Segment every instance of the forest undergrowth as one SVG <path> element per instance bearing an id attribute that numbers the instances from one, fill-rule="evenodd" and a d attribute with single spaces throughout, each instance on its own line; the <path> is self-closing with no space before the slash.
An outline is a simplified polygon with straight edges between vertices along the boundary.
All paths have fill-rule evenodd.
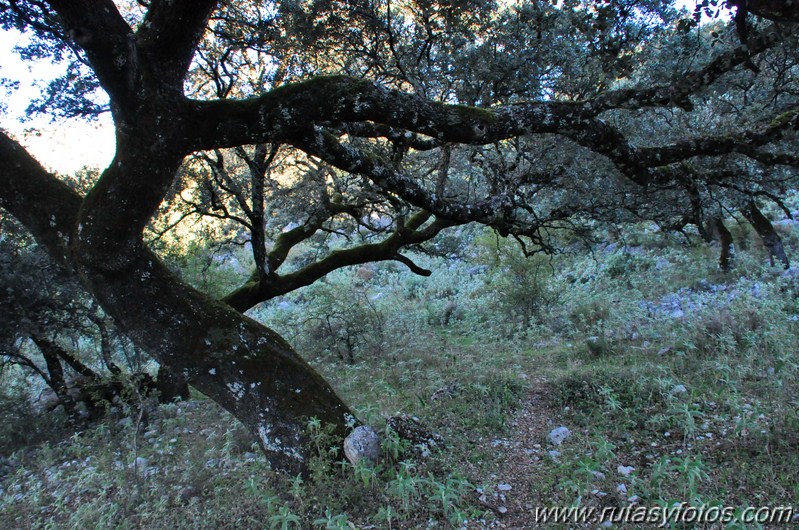
<path id="1" fill-rule="evenodd" d="M 738 232 L 735 267 L 727 273 L 717 270 L 717 247 L 668 236 L 641 226 L 587 251 L 575 244 L 559 255 L 524 257 L 518 247 L 489 233 L 461 234 L 471 242 L 454 253 L 443 244 L 440 257 L 416 256 L 417 261 L 434 272 L 430 278 L 419 278 L 392 264 L 337 271 L 318 283 L 255 309 L 251 315 L 278 330 L 323 373 L 363 420 L 383 433 L 383 460 L 375 467 L 335 463 L 339 449 L 320 423 L 307 424 L 317 454 L 308 477 L 287 477 L 271 471 L 244 428 L 211 401 L 194 392 L 190 401 L 158 406 L 148 401 L 113 407 L 102 421 L 72 434 L 58 413 L 40 416 L 22 395 L 28 380 L 7 372 L 2 389 L 2 460 L 0 464 L 0 528 L 537 528 L 532 511 L 545 506 L 705 506 L 734 507 L 734 518 L 726 528 L 757 528 L 740 517 L 747 506 L 796 506 L 799 495 L 799 419 L 797 369 L 799 272 L 771 266 L 755 235 Z M 388 418 L 407 415 L 444 439 L 438 446 L 414 446 L 387 426 Z M 794 256 L 797 246 L 793 221 L 777 226 Z M 549 434 L 564 426 L 569 435 L 556 446 Z"/>

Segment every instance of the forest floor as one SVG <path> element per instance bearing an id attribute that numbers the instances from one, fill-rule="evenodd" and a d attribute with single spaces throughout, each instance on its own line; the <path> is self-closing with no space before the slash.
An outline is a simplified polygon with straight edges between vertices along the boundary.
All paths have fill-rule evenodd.
<path id="1" fill-rule="evenodd" d="M 211 401 L 196 393 L 189 402 L 157 407 L 145 418 L 135 408 L 113 410 L 105 420 L 78 433 L 57 429 L 57 418 L 26 415 L 0 407 L 0 428 L 31 438 L 14 452 L 0 453 L 0 528 L 256 528 L 341 530 L 598 528 L 605 521 L 555 524 L 536 519 L 536 510 L 556 508 L 696 507 L 724 507 L 733 510 L 725 529 L 785 527 L 785 523 L 744 522 L 744 509 L 799 506 L 799 276 L 741 261 L 735 275 L 719 275 L 713 261 L 690 249 L 655 249 L 597 254 L 598 264 L 578 262 L 549 279 L 540 310 L 547 325 L 514 327 L 515 312 L 474 300 L 505 287 L 511 295 L 526 285 L 516 279 L 475 281 L 474 297 L 458 294 L 473 309 L 444 326 L 433 311 L 458 289 L 431 288 L 426 295 L 399 276 L 358 295 L 385 305 L 384 349 L 366 350 L 350 364 L 330 353 L 309 359 L 353 407 L 360 419 L 384 433 L 384 461 L 374 469 L 318 459 L 310 478 L 289 477 L 273 472 L 243 427 Z M 392 437 L 385 420 L 400 415 L 414 417 L 445 440 L 444 449 L 425 451 Z M 297 315 L 275 305 L 264 320 L 294 323 Z M 329 300 L 318 293 L 307 301 L 292 300 L 298 313 Z M 319 430 L 313 436 L 320 454 L 335 444 Z M 561 426 L 571 434 L 558 446 L 548 438 Z M 614 528 L 653 528 L 658 524 L 612 523 Z M 441 268 L 441 286 L 453 277 L 452 270 Z M 331 293 L 342 296 L 356 292 L 332 285 Z M 341 276 L 339 286 L 350 286 L 351 278 Z"/>
<path id="2" fill-rule="evenodd" d="M 520 404 L 520 408 L 508 423 L 508 439 L 491 439 L 485 449 L 496 452 L 496 460 L 491 469 L 481 471 L 490 473 L 483 482 L 497 484 L 494 492 L 478 492 L 480 504 L 494 512 L 497 518 L 490 523 L 476 523 L 468 528 L 526 529 L 540 527 L 534 523 L 534 508 L 543 504 L 537 483 L 541 476 L 546 473 L 547 459 L 551 460 L 547 443 L 547 436 L 552 429 L 558 426 L 557 413 L 552 407 L 548 398 L 549 388 L 545 379 L 530 380 L 531 389 Z"/>

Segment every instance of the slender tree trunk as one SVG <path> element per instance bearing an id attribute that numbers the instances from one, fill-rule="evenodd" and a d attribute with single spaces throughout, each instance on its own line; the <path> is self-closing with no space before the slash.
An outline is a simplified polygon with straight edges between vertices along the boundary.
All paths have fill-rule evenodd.
<path id="1" fill-rule="evenodd" d="M 691 206 L 690 218 L 697 227 L 700 236 L 707 243 L 711 242 L 713 238 L 713 227 L 708 227 L 705 221 L 704 211 L 702 204 L 701 196 L 696 182 L 692 179 L 688 179 L 685 185 Z M 712 218 L 709 224 L 713 224 Z"/>
<path id="2" fill-rule="evenodd" d="M 100 346 L 101 356 L 106 367 L 112 374 L 117 375 L 121 373 L 121 369 L 112 361 L 112 342 L 106 322 L 101 316 L 94 314 L 89 314 L 88 318 L 97 326 L 100 334 Z"/>
<path id="3" fill-rule="evenodd" d="M 750 201 L 742 211 L 744 215 L 756 231 L 764 245 L 768 249 L 772 267 L 775 259 L 779 260 L 785 269 L 790 268 L 790 262 L 784 248 L 782 240 L 767 217 L 758 208 L 754 201 Z"/>
<path id="4" fill-rule="evenodd" d="M 64 372 L 58 353 L 58 348 L 50 341 L 41 337 L 33 336 L 32 339 L 39 349 L 45 361 L 49 377 L 47 383 L 56 395 L 59 401 L 63 406 L 68 416 L 73 420 L 77 420 L 78 416 L 75 402 L 69 394 L 65 379 Z"/>
<path id="5" fill-rule="evenodd" d="M 733 250 L 733 240 L 732 235 L 724 224 L 722 218 L 717 216 L 709 220 L 715 232 L 720 244 L 719 266 L 721 270 L 727 272 L 732 268 L 734 255 Z"/>
<path id="6" fill-rule="evenodd" d="M 40 349 L 45 348 L 65 362 L 78 374 L 90 380 L 99 380 L 99 375 L 84 364 L 71 353 L 60 346 L 58 344 L 38 336 L 35 340 Z"/>

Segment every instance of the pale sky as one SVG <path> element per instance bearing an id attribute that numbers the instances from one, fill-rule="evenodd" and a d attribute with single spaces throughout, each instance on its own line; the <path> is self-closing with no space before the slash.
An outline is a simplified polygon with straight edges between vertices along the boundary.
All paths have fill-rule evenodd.
<path id="1" fill-rule="evenodd" d="M 9 94 L 0 89 L 0 97 L 7 107 L 0 117 L 0 127 L 10 133 L 27 148 L 32 155 L 49 170 L 65 174 L 72 173 L 85 166 L 102 168 L 109 164 L 113 156 L 115 144 L 112 123 L 109 115 L 104 115 L 95 124 L 77 119 L 52 123 L 45 115 L 23 123 L 19 121 L 30 101 L 39 97 L 42 88 L 48 80 L 60 75 L 61 69 L 51 64 L 23 62 L 12 50 L 19 43 L 20 35 L 15 32 L 0 31 L 0 77 L 20 81 L 20 88 Z"/>

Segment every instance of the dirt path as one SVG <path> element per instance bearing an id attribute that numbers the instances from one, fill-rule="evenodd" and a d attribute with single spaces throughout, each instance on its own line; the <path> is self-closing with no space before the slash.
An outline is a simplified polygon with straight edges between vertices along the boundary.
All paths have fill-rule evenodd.
<path id="1" fill-rule="evenodd" d="M 492 522 L 476 522 L 467 528 L 528 529 L 541 527 L 533 522 L 532 512 L 535 506 L 541 504 L 541 500 L 533 495 L 533 485 L 540 491 L 541 485 L 536 483 L 542 475 L 551 475 L 544 471 L 544 467 L 554 465 L 549 452 L 552 448 L 546 441 L 547 434 L 557 426 L 557 413 L 551 406 L 547 397 L 549 392 L 547 382 L 542 379 L 536 379 L 531 382 L 531 389 L 522 405 L 508 425 L 508 438 L 488 440 L 486 450 L 496 452 L 496 464 L 483 479 L 483 483 L 493 488 L 493 491 L 484 491 L 479 500 L 485 507 L 494 511 L 498 518 Z"/>

